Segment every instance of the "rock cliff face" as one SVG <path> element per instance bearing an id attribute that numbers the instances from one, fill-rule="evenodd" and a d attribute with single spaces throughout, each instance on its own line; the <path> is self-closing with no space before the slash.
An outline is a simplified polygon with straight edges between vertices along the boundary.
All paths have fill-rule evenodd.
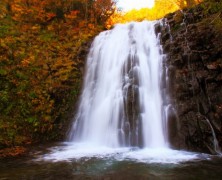
<path id="1" fill-rule="evenodd" d="M 169 78 L 168 85 L 166 85 L 166 89 L 170 94 L 170 99 L 173 107 L 169 116 L 169 141 L 173 148 L 204 152 L 215 154 L 219 152 L 222 145 L 222 32 L 213 25 L 213 19 L 208 17 L 204 17 L 201 7 L 195 7 L 197 8 L 184 11 L 183 12 L 179 11 L 166 17 L 164 27 L 158 28 L 161 32 L 161 41 L 163 45 L 163 49 L 167 56 L 165 64 L 166 68 L 166 72 Z"/>

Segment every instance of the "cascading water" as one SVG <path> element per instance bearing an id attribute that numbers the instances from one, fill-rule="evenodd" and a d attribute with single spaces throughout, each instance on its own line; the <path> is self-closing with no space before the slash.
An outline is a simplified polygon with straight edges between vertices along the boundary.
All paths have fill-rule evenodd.
<path id="1" fill-rule="evenodd" d="M 91 47 L 87 62 L 86 73 L 82 95 L 80 101 L 79 108 L 69 138 L 70 141 L 81 142 L 88 142 L 99 145 L 114 147 L 133 146 L 155 148 L 167 147 L 166 134 L 164 130 L 166 126 L 165 118 L 163 117 L 163 105 L 161 93 L 162 61 L 164 56 L 162 52 L 158 37 L 155 33 L 155 26 L 156 22 L 151 22 L 145 21 L 140 23 L 131 23 L 124 25 L 116 25 L 113 30 L 102 32 L 95 39 Z"/>
<path id="2" fill-rule="evenodd" d="M 66 160 L 88 158 L 93 157 L 105 159 L 113 158 L 118 161 L 129 159 L 135 161 L 153 163 L 176 163 L 196 159 L 198 155 L 182 151 L 173 150 L 168 147 L 167 136 L 167 117 L 172 110 L 167 92 L 167 78 L 164 79 L 167 73 L 167 69 L 164 64 L 165 55 L 163 53 L 159 41 L 159 37 L 155 32 L 155 25 L 162 22 L 157 21 L 153 22 L 144 21 L 139 23 L 135 22 L 123 25 L 116 25 L 114 29 L 100 33 L 95 39 L 92 45 L 88 56 L 83 91 L 80 99 L 78 111 L 75 117 L 74 122 L 69 135 L 69 141 L 65 142 L 61 145 L 52 149 L 52 153 L 44 155 L 44 160 L 62 161 Z"/>

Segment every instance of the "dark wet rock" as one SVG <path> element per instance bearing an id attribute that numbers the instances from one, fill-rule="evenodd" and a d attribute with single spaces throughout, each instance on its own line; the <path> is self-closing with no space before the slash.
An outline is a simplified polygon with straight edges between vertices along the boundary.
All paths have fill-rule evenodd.
<path id="1" fill-rule="evenodd" d="M 156 34 L 160 32 L 161 30 L 161 25 L 160 24 L 156 24 L 155 26 L 155 30 Z"/>
<path id="2" fill-rule="evenodd" d="M 168 55 L 164 65 L 168 70 L 168 85 L 166 85 L 166 92 L 170 92 L 171 101 L 176 113 L 170 115 L 168 121 L 169 143 L 170 141 L 171 146 L 177 149 L 183 149 L 210 153 L 215 154 L 214 137 L 213 133 L 215 133 L 217 139 L 220 147 L 222 147 L 222 33 L 206 21 L 204 14 L 203 16 L 201 5 L 191 10 L 185 10 L 182 14 L 181 11 L 167 15 L 165 21 L 170 27 L 165 26 L 161 30 L 161 42 L 163 45 L 163 51 Z"/>

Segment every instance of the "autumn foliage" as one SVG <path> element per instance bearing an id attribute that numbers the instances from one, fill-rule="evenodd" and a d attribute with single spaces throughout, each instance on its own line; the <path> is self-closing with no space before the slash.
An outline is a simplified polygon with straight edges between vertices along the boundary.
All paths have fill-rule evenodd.
<path id="1" fill-rule="evenodd" d="M 100 31 L 104 28 L 104 23 L 113 12 L 114 3 L 109 0 L 104 1 L 80 0 L 1 0 L 0 5 L 0 113 L 0 148 L 17 145 L 26 144 L 49 139 L 55 139 L 58 135 L 52 132 L 58 131 L 63 126 L 64 116 L 72 101 L 76 101 L 77 96 L 79 92 L 82 73 L 81 75 L 80 66 L 83 61 L 81 53 L 84 44 L 88 42 Z"/>
<path id="2" fill-rule="evenodd" d="M 155 4 L 153 8 L 143 8 L 139 10 L 134 9 L 130 11 L 126 12 L 120 11 L 117 9 L 116 10 L 110 17 L 106 22 L 106 26 L 108 29 L 112 27 L 114 24 L 121 23 L 126 23 L 132 21 L 154 20 L 160 19 L 164 17 L 166 14 L 174 12 L 177 10 L 193 6 L 201 2 L 201 0 L 155 0 Z"/>

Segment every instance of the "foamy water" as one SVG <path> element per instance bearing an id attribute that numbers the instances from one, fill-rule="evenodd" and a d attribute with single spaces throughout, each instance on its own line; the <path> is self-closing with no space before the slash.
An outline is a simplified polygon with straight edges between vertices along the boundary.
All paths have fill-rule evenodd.
<path id="1" fill-rule="evenodd" d="M 150 163 L 173 164 L 177 164 L 183 162 L 199 160 L 205 160 L 211 157 L 205 154 L 195 153 L 183 151 L 174 150 L 167 148 L 146 148 L 142 149 L 136 148 L 113 148 L 102 146 L 96 146 L 96 144 L 84 143 L 65 143 L 60 146 L 57 146 L 50 149 L 50 153 L 41 156 L 36 160 L 51 161 L 55 162 L 60 161 L 66 161 L 81 160 L 82 158 L 91 159 L 89 158 L 107 159 L 111 159 L 117 161 L 128 161 L 146 163 L 150 164 Z"/>

